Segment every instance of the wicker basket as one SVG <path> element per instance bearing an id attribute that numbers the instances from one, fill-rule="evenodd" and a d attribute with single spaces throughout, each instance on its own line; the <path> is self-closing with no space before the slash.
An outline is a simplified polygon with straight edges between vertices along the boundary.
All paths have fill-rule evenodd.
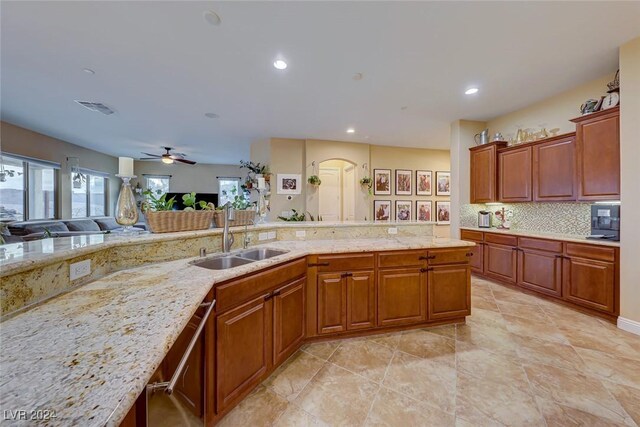
<path id="1" fill-rule="evenodd" d="M 150 211 L 145 213 L 146 223 L 150 231 L 154 233 L 161 233 L 185 231 L 201 230 L 210 228 L 214 217 L 214 211 L 206 211 Z"/>
<path id="2" fill-rule="evenodd" d="M 252 224 L 255 219 L 256 215 L 256 209 L 249 209 L 247 210 L 235 210 L 234 215 L 235 219 L 230 221 L 229 222 L 229 226 L 239 226 Z M 224 211 L 216 211 L 214 219 L 216 227 L 220 228 L 224 226 Z"/>

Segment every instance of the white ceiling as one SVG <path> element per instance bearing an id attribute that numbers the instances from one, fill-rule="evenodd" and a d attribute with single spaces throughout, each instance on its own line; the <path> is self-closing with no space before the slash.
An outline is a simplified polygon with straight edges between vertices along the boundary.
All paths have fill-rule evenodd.
<path id="1" fill-rule="evenodd" d="M 234 163 L 249 157 L 250 142 L 275 136 L 280 137 L 342 140 L 412 147 L 449 148 L 449 123 L 457 119 L 487 120 L 616 70 L 618 45 L 640 34 L 640 2 L 323 2 L 67 1 L 1 1 L 1 110 L 3 120 L 113 155 L 140 157 L 140 151 L 159 151 L 159 145 L 171 145 L 195 160 L 208 163 Z M 108 117 L 79 107 L 74 100 L 101 101 L 117 112 Z M 212 8 L 223 18 L 220 27 L 206 24 L 202 12 Z M 271 64 L 280 55 L 290 66 L 282 73 Z M 476 84 L 481 92 L 474 96 L 463 95 L 465 89 Z M 206 111 L 221 115 L 216 120 L 203 117 Z M 359 82 L 351 77 L 357 72 L 365 74 Z M 83 72 L 83 68 L 95 69 L 95 76 Z M 344 133 L 352 125 L 357 133 Z"/>

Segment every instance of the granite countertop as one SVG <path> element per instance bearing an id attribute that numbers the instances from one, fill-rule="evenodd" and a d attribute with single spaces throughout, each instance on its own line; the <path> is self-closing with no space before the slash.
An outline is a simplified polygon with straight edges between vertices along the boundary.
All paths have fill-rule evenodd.
<path id="1" fill-rule="evenodd" d="M 42 304 L 3 322 L 0 328 L 2 375 L 0 379 L 0 406 L 4 410 L 54 410 L 57 418 L 49 420 L 48 425 L 118 426 L 204 298 L 215 284 L 277 264 L 312 254 L 470 246 L 474 243 L 445 238 L 394 237 L 396 238 L 299 241 L 279 241 L 258 246 L 286 249 L 290 252 L 273 258 L 222 271 L 210 270 L 191 265 L 192 258 L 150 265 L 116 272 Z"/>
<path id="2" fill-rule="evenodd" d="M 63 260 L 72 256 L 88 255 L 97 251 L 113 247 L 197 237 L 218 236 L 223 233 L 222 227 L 203 230 L 156 234 L 145 232 L 132 235 L 116 234 L 95 234 L 63 237 L 0 245 L 0 277 L 5 276 L 33 268 L 44 261 L 50 263 Z M 307 222 L 271 222 L 249 226 L 248 230 L 253 231 L 301 228 L 362 227 L 395 227 L 420 226 L 434 224 L 429 222 L 383 222 L 356 221 L 334 222 Z M 243 231 L 245 226 L 231 227 L 232 232 Z"/>
<path id="3" fill-rule="evenodd" d="M 597 245 L 615 247 L 620 247 L 620 242 L 605 240 L 596 240 L 588 239 L 585 237 L 569 234 L 537 232 L 524 230 L 503 229 L 491 228 L 469 227 L 460 226 L 460 230 L 469 230 L 494 233 L 507 234 L 517 236 L 544 238 L 549 239 Z"/>

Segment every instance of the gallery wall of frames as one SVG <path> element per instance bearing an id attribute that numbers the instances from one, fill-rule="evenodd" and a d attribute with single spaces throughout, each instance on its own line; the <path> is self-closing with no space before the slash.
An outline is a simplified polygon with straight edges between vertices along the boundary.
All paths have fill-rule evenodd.
<path id="1" fill-rule="evenodd" d="M 433 222 L 444 225 L 450 224 L 450 200 L 434 200 L 428 197 L 450 196 L 450 171 L 413 170 L 405 169 L 373 169 L 373 193 L 374 197 L 373 210 L 373 217 L 375 222 L 407 221 L 428 222 Z M 383 197 L 392 195 L 405 197 L 401 199 L 388 200 Z"/>

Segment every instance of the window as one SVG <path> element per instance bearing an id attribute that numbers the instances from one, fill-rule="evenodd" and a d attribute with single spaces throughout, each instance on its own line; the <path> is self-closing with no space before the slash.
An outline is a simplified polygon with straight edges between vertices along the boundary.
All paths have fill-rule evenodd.
<path id="1" fill-rule="evenodd" d="M 100 172 L 85 170 L 71 173 L 72 209 L 71 214 L 72 218 L 78 218 L 92 216 L 102 216 L 107 215 L 107 180 L 106 175 Z"/>
<path id="2" fill-rule="evenodd" d="M 218 177 L 219 186 L 218 205 L 223 206 L 228 202 L 233 201 L 235 195 L 241 194 L 240 182 L 240 178 L 230 178 Z"/>
<path id="3" fill-rule="evenodd" d="M 57 175 L 60 164 L 13 155 L 4 155 L 1 159 L 3 165 L 0 180 L 0 220 L 52 219 L 56 217 L 57 187 Z"/>
<path id="4" fill-rule="evenodd" d="M 163 194 L 169 192 L 169 190 L 171 175 L 143 175 L 145 180 L 145 190 L 149 189 L 153 192 Z"/>

